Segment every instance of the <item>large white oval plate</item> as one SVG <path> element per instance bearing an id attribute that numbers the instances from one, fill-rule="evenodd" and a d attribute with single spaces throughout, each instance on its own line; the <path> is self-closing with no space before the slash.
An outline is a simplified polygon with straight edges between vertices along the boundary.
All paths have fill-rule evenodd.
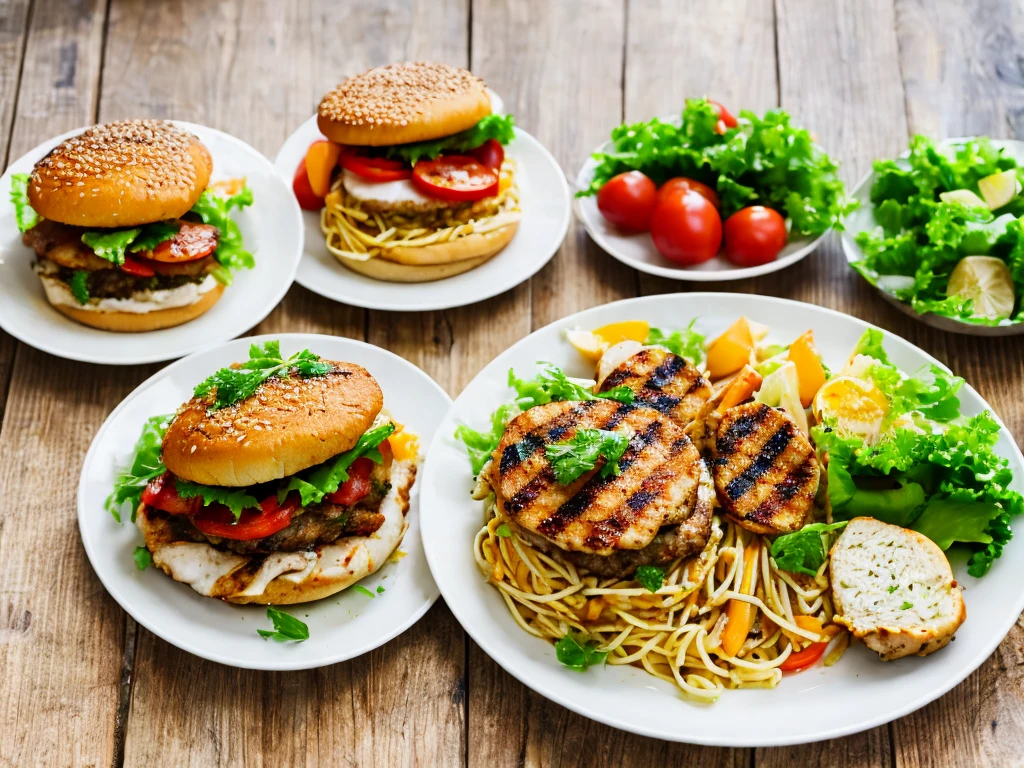
<path id="1" fill-rule="evenodd" d="M 82 132 L 83 127 L 46 141 L 13 163 L 0 180 L 0 319 L 0 327 L 28 345 L 63 358 L 94 363 L 125 365 L 148 363 L 181 357 L 212 343 L 233 339 L 259 323 L 281 301 L 294 279 L 303 248 L 302 214 L 289 187 L 281 181 L 268 159 L 241 140 L 212 128 L 175 120 L 176 125 L 197 135 L 210 151 L 213 158 L 213 181 L 245 176 L 253 194 L 253 205 L 232 214 L 240 226 L 246 247 L 253 253 L 257 264 L 252 270 L 236 270 L 233 281 L 214 307 L 196 319 L 176 327 L 141 333 L 115 333 L 81 325 L 60 314 L 47 302 L 40 281 L 31 268 L 33 253 L 23 245 L 15 221 L 13 206 L 7 202 L 11 173 L 29 173 L 36 162 L 64 139 Z"/>
<path id="2" fill-rule="evenodd" d="M 486 583 L 473 558 L 472 541 L 483 520 L 482 503 L 471 501 L 472 473 L 463 448 L 451 435 L 460 422 L 481 428 L 494 408 L 512 395 L 506 384 L 509 367 L 529 373 L 540 359 L 564 367 L 570 375 L 591 376 L 593 372 L 563 337 L 567 326 L 589 329 L 625 319 L 644 319 L 661 328 L 680 328 L 697 317 L 697 328 L 711 337 L 721 332 L 741 314 L 771 327 L 771 338 L 788 343 L 810 327 L 828 366 L 839 368 L 868 324 L 854 318 L 813 305 L 754 295 L 691 293 L 638 298 L 592 308 L 547 326 L 513 346 L 485 368 L 458 397 L 431 445 L 421 483 L 421 508 L 424 544 L 430 568 L 449 607 L 477 644 L 511 674 L 542 695 L 584 716 L 634 733 L 675 741 L 733 747 L 793 744 L 838 737 L 886 723 L 931 702 L 964 679 L 988 657 L 1015 622 L 1024 605 L 1024 559 L 1015 540 L 982 580 L 967 577 L 962 563 L 953 558 L 957 577 L 964 585 L 969 618 L 949 646 L 932 656 L 883 663 L 862 646 L 853 647 L 833 668 L 818 667 L 786 678 L 777 689 L 725 690 L 716 705 L 697 705 L 683 699 L 676 688 L 634 668 L 604 666 L 581 674 L 558 664 L 552 644 L 526 634 L 514 621 L 496 589 Z M 886 349 L 897 364 L 911 371 L 934 359 L 904 340 L 886 332 Z M 1009 459 L 1018 491 L 1024 487 L 1024 460 L 1004 426 L 997 450 Z M 961 392 L 964 413 L 975 414 L 989 406 L 967 385 Z"/>
<path id="3" fill-rule="evenodd" d="M 196 353 L 165 368 L 139 386 L 109 416 L 94 439 L 83 465 L 78 494 L 79 527 L 88 558 L 107 591 L 136 621 L 171 644 L 203 658 L 237 667 L 268 670 L 292 670 L 318 667 L 350 659 L 384 644 L 418 621 L 439 594 L 427 567 L 420 537 L 419 480 L 414 484 L 409 514 L 410 526 L 399 549 L 407 556 L 388 564 L 361 582 L 376 598 L 351 589 L 322 600 L 283 608 L 308 624 L 311 638 L 298 644 L 262 640 L 256 629 L 271 629 L 264 606 L 240 606 L 204 597 L 152 567 L 140 573 L 132 560 L 133 549 L 143 543 L 140 531 L 128 521 L 119 525 L 103 507 L 118 469 L 130 461 L 133 446 L 146 419 L 156 414 L 171 413 L 190 397 L 194 386 L 219 368 L 247 358 L 249 343 L 279 338 L 285 356 L 306 347 L 325 358 L 362 364 L 377 379 L 384 393 L 385 407 L 428 446 L 451 399 L 425 372 L 388 351 L 355 340 L 312 334 L 280 334 L 239 339 Z"/>
<path id="4" fill-rule="evenodd" d="M 395 311 L 429 311 L 467 305 L 498 295 L 527 280 L 544 266 L 558 250 L 567 232 L 570 215 L 570 193 L 565 175 L 551 154 L 530 134 L 515 128 L 516 137 L 506 148 L 507 155 L 517 161 L 523 216 L 514 238 L 500 253 L 476 269 L 443 280 L 406 284 L 375 280 L 345 268 L 326 248 L 320 228 L 320 212 L 302 211 L 305 228 L 305 252 L 296 277 L 297 282 L 312 291 L 333 300 L 364 308 Z M 311 143 L 322 138 L 314 115 L 289 137 L 274 160 L 278 172 L 290 185 L 297 167 Z"/>

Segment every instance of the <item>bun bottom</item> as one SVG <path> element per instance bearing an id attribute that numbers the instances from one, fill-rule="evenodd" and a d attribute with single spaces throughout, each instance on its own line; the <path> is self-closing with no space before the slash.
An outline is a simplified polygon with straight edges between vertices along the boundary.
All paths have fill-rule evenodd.
<path id="1" fill-rule="evenodd" d="M 417 472 L 414 463 L 397 461 L 392 464 L 391 489 L 379 507 L 385 521 L 378 530 L 369 536 L 346 537 L 308 552 L 280 552 L 268 555 L 243 556 L 219 550 L 209 544 L 177 538 L 165 517 L 150 517 L 146 505 L 140 505 L 136 519 L 153 559 L 153 563 L 174 580 L 187 584 L 200 594 L 238 604 L 285 605 L 315 601 L 336 594 L 380 569 L 400 544 L 408 526 L 409 496 Z"/>
<path id="2" fill-rule="evenodd" d="M 57 311 L 75 321 L 85 325 L 103 330 L 118 332 L 144 332 L 177 326 L 199 317 L 215 305 L 223 293 L 225 287 L 218 283 L 214 288 L 207 292 L 196 302 L 190 305 L 157 310 L 146 313 L 111 312 L 105 311 L 85 310 L 59 304 L 51 304 Z"/>
<path id="3" fill-rule="evenodd" d="M 493 231 L 481 234 L 472 234 L 449 242 L 417 247 L 400 247 L 388 250 L 383 254 L 365 261 L 355 261 L 335 254 L 336 258 L 348 269 L 375 279 L 391 282 L 414 283 L 434 281 L 454 276 L 471 270 L 485 263 L 507 246 L 517 231 L 518 223 L 514 223 Z"/>

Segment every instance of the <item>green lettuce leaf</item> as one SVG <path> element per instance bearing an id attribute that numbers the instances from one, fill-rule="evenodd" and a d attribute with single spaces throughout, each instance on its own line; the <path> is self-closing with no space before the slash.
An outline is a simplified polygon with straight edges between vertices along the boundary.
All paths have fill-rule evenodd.
<path id="1" fill-rule="evenodd" d="M 824 561 L 828 547 L 826 540 L 827 535 L 844 527 L 848 523 L 844 521 L 830 524 L 822 523 L 814 523 L 806 525 L 797 531 L 777 537 L 771 545 L 770 554 L 775 561 L 778 568 L 788 572 L 801 573 L 814 576 Z"/>
<path id="2" fill-rule="evenodd" d="M 31 205 L 28 199 L 27 189 L 30 178 L 29 174 L 12 174 L 11 179 L 10 199 L 15 209 L 16 224 L 20 232 L 24 233 L 38 224 L 40 220 L 39 216 Z"/>
<path id="3" fill-rule="evenodd" d="M 661 328 L 651 328 L 645 341 L 645 345 L 658 345 L 665 348 L 695 365 L 699 365 L 704 361 L 706 337 L 694 329 L 696 318 L 684 329 L 674 331 L 667 335 Z"/>
<path id="4" fill-rule="evenodd" d="M 131 464 L 116 477 L 112 493 L 106 499 L 105 508 L 117 521 L 121 522 L 120 512 L 126 501 L 130 503 L 131 521 L 134 522 L 138 507 L 141 502 L 141 495 L 150 481 L 162 475 L 166 470 L 161 457 L 162 440 L 168 425 L 173 418 L 173 414 L 152 417 L 147 420 L 135 445 Z"/>
<path id="5" fill-rule="evenodd" d="M 212 272 L 215 278 L 224 285 L 229 285 L 232 280 L 232 272 L 238 269 L 248 269 L 255 266 L 255 260 L 251 252 L 245 249 L 240 228 L 230 215 L 231 210 L 236 208 L 240 209 L 252 204 L 253 198 L 251 189 L 246 184 L 239 193 L 229 196 L 223 196 L 210 189 L 205 190 L 191 210 L 201 218 L 204 223 L 218 227 L 219 232 L 218 245 L 213 255 L 221 268 Z"/>
<path id="6" fill-rule="evenodd" d="M 239 488 L 220 486 L 213 486 L 187 481 L 181 478 L 175 478 L 175 485 L 179 496 L 186 499 L 201 497 L 203 506 L 208 506 L 214 503 L 221 504 L 229 509 L 237 521 L 240 517 L 242 512 L 247 509 L 257 509 L 261 506 L 259 500 L 246 488 Z"/>
<path id="7" fill-rule="evenodd" d="M 486 431 L 477 431 L 465 425 L 459 425 L 456 429 L 454 436 L 463 443 L 469 456 L 474 476 L 478 475 L 485 465 L 491 458 L 499 443 L 508 422 L 521 411 L 517 403 L 513 402 L 502 405 L 491 414 L 490 421 L 490 429 Z"/>
<path id="8" fill-rule="evenodd" d="M 632 390 L 624 386 L 616 387 L 605 392 L 595 393 L 590 387 L 570 379 L 559 367 L 546 363 L 546 368 L 532 379 L 521 379 L 515 376 L 514 371 L 509 369 L 508 385 L 516 391 L 517 397 L 516 402 L 523 411 L 535 406 L 555 401 L 578 401 L 604 399 L 610 399 L 629 404 L 634 401 L 635 396 Z"/>
<path id="9" fill-rule="evenodd" d="M 159 244 L 176 236 L 180 230 L 178 222 L 157 222 L 143 227 L 141 233 L 136 237 L 128 248 L 129 252 L 135 253 L 143 251 L 151 251 Z"/>
<path id="10" fill-rule="evenodd" d="M 82 234 L 81 241 L 94 251 L 96 255 L 118 266 L 124 265 L 126 251 L 141 232 L 142 228 L 130 228 L 128 229 L 118 229 L 100 232 L 96 231 L 90 231 Z"/>
<path id="11" fill-rule="evenodd" d="M 444 153 L 454 154 L 467 152 L 480 146 L 490 139 L 494 139 L 505 146 L 514 139 L 514 121 L 512 116 L 492 114 L 484 118 L 471 128 L 444 138 L 387 147 L 383 154 L 388 158 L 403 160 L 413 165 L 421 159 L 433 159 Z"/>

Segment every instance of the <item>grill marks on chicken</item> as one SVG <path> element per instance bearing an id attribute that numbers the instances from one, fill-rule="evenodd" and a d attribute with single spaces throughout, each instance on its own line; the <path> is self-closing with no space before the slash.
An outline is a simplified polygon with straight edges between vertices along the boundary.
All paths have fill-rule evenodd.
<path id="1" fill-rule="evenodd" d="M 699 453 L 677 424 L 651 408 L 601 400 L 595 401 L 549 403 L 531 409 L 511 420 L 495 453 L 492 483 L 507 516 L 523 529 L 543 537 L 565 551 L 607 555 L 619 550 L 640 550 L 651 543 L 662 526 L 681 523 L 691 516 L 704 466 Z M 629 435 L 629 444 L 619 463 L 620 475 L 600 476 L 601 463 L 569 485 L 559 485 L 544 452 L 545 445 L 571 439 L 579 429 L 604 429 Z"/>
<path id="2" fill-rule="evenodd" d="M 764 534 L 780 534 L 798 530 L 804 523 L 813 502 L 819 479 L 819 468 L 814 448 L 788 415 L 781 411 L 760 403 L 747 403 L 727 410 L 721 419 L 712 448 L 712 470 L 719 501 L 729 515 L 748 530 Z"/>
<path id="3" fill-rule="evenodd" d="M 700 409 L 713 395 L 713 388 L 697 368 L 683 358 L 659 347 L 644 347 L 611 371 L 601 384 L 602 392 L 618 386 L 626 386 L 634 392 L 638 404 L 646 405 L 668 416 L 681 426 L 685 426 L 692 421 Z"/>

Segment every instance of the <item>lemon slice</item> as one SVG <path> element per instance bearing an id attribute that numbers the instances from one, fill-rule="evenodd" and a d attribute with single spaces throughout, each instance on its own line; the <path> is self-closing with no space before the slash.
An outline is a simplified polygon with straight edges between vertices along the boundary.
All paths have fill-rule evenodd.
<path id="1" fill-rule="evenodd" d="M 989 256 L 969 256 L 960 260 L 950 276 L 946 291 L 947 296 L 957 296 L 974 299 L 974 314 L 991 319 L 1008 318 L 1013 312 L 1015 301 L 1013 281 L 1007 265 L 1000 259 Z"/>
<path id="2" fill-rule="evenodd" d="M 876 436 L 880 433 L 882 424 L 889 407 L 886 397 L 873 382 L 849 376 L 839 376 L 826 382 L 818 391 L 813 400 L 812 410 L 819 423 L 827 419 L 835 420 L 837 429 L 841 432 L 868 438 Z"/>
<path id="3" fill-rule="evenodd" d="M 607 348 L 624 341 L 634 341 L 643 344 L 649 335 L 650 327 L 647 321 L 632 320 L 608 324 L 592 331 L 572 329 L 566 331 L 566 338 L 588 361 L 596 363 Z"/>

